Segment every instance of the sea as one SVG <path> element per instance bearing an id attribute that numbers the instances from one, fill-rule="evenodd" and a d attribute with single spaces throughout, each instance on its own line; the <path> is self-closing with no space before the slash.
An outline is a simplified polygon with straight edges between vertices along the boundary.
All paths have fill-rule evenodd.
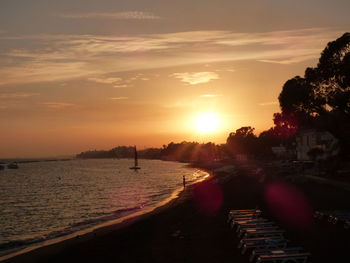
<path id="1" fill-rule="evenodd" d="M 171 162 L 156 160 L 139 160 L 140 170 L 130 170 L 129 166 L 133 166 L 133 160 L 127 159 L 74 159 L 62 161 L 38 162 L 19 163 L 19 169 L 10 169 L 0 170 L 0 257 L 31 246 L 62 237 L 127 216 L 144 211 L 148 211 L 163 202 L 175 197 L 174 193 L 178 192 L 183 186 L 182 180 L 184 175 L 188 184 L 204 179 L 208 176 L 206 172 L 190 167 L 183 163 Z"/>

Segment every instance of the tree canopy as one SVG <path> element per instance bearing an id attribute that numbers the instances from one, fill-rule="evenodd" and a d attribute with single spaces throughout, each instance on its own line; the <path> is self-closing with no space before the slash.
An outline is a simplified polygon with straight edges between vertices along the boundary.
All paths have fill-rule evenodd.
<path id="1" fill-rule="evenodd" d="M 281 108 L 283 114 L 291 113 L 304 115 L 304 118 L 322 116 L 330 113 L 336 111 L 346 116 L 350 117 L 350 33 L 346 33 L 336 40 L 329 43 L 323 51 L 316 68 L 306 68 L 304 77 L 297 76 L 289 80 L 285 83 L 279 96 L 279 100 Z"/>
<path id="2" fill-rule="evenodd" d="M 307 68 L 303 77 L 297 76 L 289 80 L 285 83 L 279 96 L 279 100 L 281 111 L 279 118 L 285 122 L 291 127 L 308 127 L 310 126 L 330 131 L 334 135 L 346 145 L 350 145 L 350 48 L 350 33 L 346 33 L 334 41 L 328 43 L 326 47 L 323 51 L 316 67 L 312 68 Z"/>
<path id="3" fill-rule="evenodd" d="M 253 152 L 254 151 L 253 149 L 255 145 L 256 137 L 253 132 L 254 132 L 254 128 L 250 127 L 251 126 L 245 126 L 247 127 L 242 127 L 236 130 L 236 132 L 231 132 L 229 135 L 227 139 L 227 144 L 226 142 L 227 149 L 230 154 L 249 154 Z"/>

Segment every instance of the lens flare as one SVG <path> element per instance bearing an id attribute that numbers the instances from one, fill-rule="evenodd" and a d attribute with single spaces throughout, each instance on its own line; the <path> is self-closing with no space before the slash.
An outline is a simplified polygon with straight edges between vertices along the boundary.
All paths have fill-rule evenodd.
<path id="1" fill-rule="evenodd" d="M 223 203 L 223 194 L 221 189 L 219 185 L 214 181 L 204 181 L 201 183 L 196 184 L 193 188 L 193 192 L 194 202 L 198 210 L 203 214 L 209 216 L 214 215 L 218 212 L 221 207 Z"/>
<path id="2" fill-rule="evenodd" d="M 268 206 L 272 213 L 283 222 L 293 227 L 302 228 L 306 228 L 312 224 L 313 214 L 313 210 L 310 205 L 304 194 L 295 187 L 284 182 L 274 182 L 267 185 L 265 189 L 265 199 Z"/>

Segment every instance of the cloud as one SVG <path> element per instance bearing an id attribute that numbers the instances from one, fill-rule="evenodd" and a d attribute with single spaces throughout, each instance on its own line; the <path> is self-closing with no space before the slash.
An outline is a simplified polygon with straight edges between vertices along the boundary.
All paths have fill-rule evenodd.
<path id="1" fill-rule="evenodd" d="M 234 69 L 229 68 L 226 68 L 222 69 L 218 69 L 214 71 L 216 72 L 236 72 L 236 70 Z"/>
<path id="2" fill-rule="evenodd" d="M 65 80 L 74 78 L 85 77 L 84 76 L 98 73 L 98 71 L 89 68 L 85 62 L 74 61 L 66 62 L 54 61 L 37 58 L 29 61 L 21 62 L 13 66 L 9 66 L 5 68 L 0 69 L 0 85 L 15 83 L 21 83 L 44 82 L 51 82 L 61 80 Z"/>
<path id="3" fill-rule="evenodd" d="M 88 78 L 88 80 L 93 81 L 98 83 L 109 84 L 114 84 L 119 82 L 123 80 L 120 78 L 114 78 L 110 77 L 108 78 Z"/>
<path id="4" fill-rule="evenodd" d="M 21 92 L 17 92 L 15 93 L 0 93 L 0 99 L 12 99 L 25 98 L 29 97 L 41 95 L 38 93 L 29 93 Z"/>
<path id="5" fill-rule="evenodd" d="M 268 102 L 265 102 L 259 103 L 259 106 L 269 106 L 276 105 L 280 104 L 276 101 L 272 101 Z"/>
<path id="6" fill-rule="evenodd" d="M 129 98 L 127 97 L 112 97 L 109 99 L 114 100 L 125 100 Z"/>
<path id="7" fill-rule="evenodd" d="M 127 12 L 122 12 L 108 13 L 104 12 L 96 13 L 79 13 L 67 14 L 63 14 L 57 15 L 64 18 L 77 19 L 84 19 L 99 18 L 106 19 L 127 20 L 153 20 L 160 19 L 160 17 L 148 12 L 138 11 L 125 11 Z"/>
<path id="8" fill-rule="evenodd" d="M 57 109 L 61 109 L 70 108 L 76 106 L 76 104 L 67 103 L 57 102 L 44 102 L 40 104 L 46 105 L 48 108 Z"/>
<path id="9" fill-rule="evenodd" d="M 198 84 L 210 82 L 212 80 L 219 79 L 219 75 L 217 73 L 213 72 L 186 72 L 182 73 L 174 73 L 170 75 L 176 78 L 181 79 L 181 81 L 187 83 L 191 85 L 196 85 Z"/>
<path id="10" fill-rule="evenodd" d="M 228 31 L 196 31 L 159 34 L 147 34 L 130 36 L 72 35 L 26 35 L 18 36 L 0 35 L 2 51 L 0 56 L 7 58 L 0 61 L 0 85 L 18 83 L 41 82 L 63 80 L 82 77 L 87 78 L 94 76 L 94 81 L 103 81 L 114 83 L 112 78 L 108 79 L 103 76 L 110 73 L 169 67 L 185 65 L 203 64 L 230 61 L 249 60 L 285 64 L 297 63 L 309 59 L 316 59 L 327 43 L 342 34 L 343 30 L 328 28 L 310 28 L 307 29 L 253 33 L 243 33 Z M 193 73 L 180 73 L 174 76 L 189 84 L 206 82 L 204 76 L 192 76 Z M 118 88 L 125 83 L 117 83 Z M 204 81 L 196 82 L 196 78 Z M 209 81 L 213 79 L 208 75 Z M 216 73 L 210 72 L 211 76 Z"/>
<path id="11" fill-rule="evenodd" d="M 114 85 L 113 88 L 126 88 L 131 86 L 126 84 L 121 84 L 119 85 Z"/>
<path id="12" fill-rule="evenodd" d="M 220 94 L 203 94 L 198 97 L 207 98 L 221 97 L 224 95 Z"/>
<path id="13" fill-rule="evenodd" d="M 316 57 L 313 55 L 304 55 L 306 56 L 301 55 L 300 56 L 290 57 L 281 58 L 271 59 L 263 59 L 258 61 L 269 63 L 282 64 L 289 64 L 296 63 L 311 59 L 313 59 Z"/>

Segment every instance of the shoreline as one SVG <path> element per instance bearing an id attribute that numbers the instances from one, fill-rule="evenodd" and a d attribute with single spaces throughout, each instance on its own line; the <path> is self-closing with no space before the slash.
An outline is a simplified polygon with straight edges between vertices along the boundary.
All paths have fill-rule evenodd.
<path id="1" fill-rule="evenodd" d="M 331 186 L 303 180 L 289 182 L 282 177 L 277 177 L 273 174 L 265 173 L 263 164 L 253 162 L 249 164 L 237 165 L 234 171 L 223 171 L 204 169 L 212 175 L 208 179 L 188 187 L 177 198 L 147 214 L 127 220 L 119 224 L 107 226 L 77 238 L 73 238 L 50 246 L 43 247 L 7 260 L 6 263 L 20 263 L 24 262 L 37 263 L 116 262 L 120 263 L 139 262 L 150 262 L 154 263 L 161 262 L 175 263 L 182 262 L 204 263 L 208 262 L 233 263 L 243 263 L 248 262 L 247 256 L 243 256 L 236 248 L 238 240 L 227 225 L 227 214 L 230 209 L 244 209 L 253 208 L 257 206 L 264 211 L 269 219 L 274 221 L 286 231 L 285 236 L 290 242 L 292 246 L 300 246 L 312 254 L 311 261 L 320 263 L 343 262 L 350 247 L 348 240 L 348 230 L 344 231 L 342 227 L 330 224 L 325 220 L 314 220 L 306 227 L 296 227 L 280 220 L 272 212 L 266 202 L 266 189 L 271 184 L 279 183 L 288 184 L 303 195 L 313 211 L 320 210 L 345 209 L 350 211 L 349 192 L 338 189 Z M 220 208 L 210 213 L 198 205 L 198 194 L 203 194 L 203 189 L 207 192 L 219 192 L 222 196 Z M 216 203 L 211 201 L 215 195 L 210 194 L 203 197 L 211 207 Z M 296 173 L 295 177 L 302 179 Z"/>
<path id="2" fill-rule="evenodd" d="M 182 197 L 180 196 L 186 194 L 183 192 L 189 191 L 190 187 L 205 180 L 209 180 L 214 176 L 211 172 L 207 170 L 199 168 L 195 168 L 206 174 L 198 180 L 188 183 L 185 189 L 182 187 L 175 189 L 169 197 L 152 206 L 142 210 L 127 215 L 122 217 L 111 220 L 95 225 L 79 231 L 51 239 L 46 240 L 29 246 L 24 248 L 19 248 L 17 251 L 16 248 L 12 249 L 16 251 L 0 256 L 0 262 L 4 262 L 13 258 L 27 254 L 37 250 L 44 249 L 51 246 L 62 246 L 59 244 L 65 242 L 69 243 L 74 242 L 75 239 L 83 240 L 92 236 L 96 236 L 98 232 L 102 232 L 107 231 L 112 228 L 113 229 L 117 229 L 122 228 L 126 226 L 131 223 L 147 218 L 147 217 L 157 213 L 157 210 L 165 209 L 166 207 L 171 206 L 171 203 L 178 199 Z"/>

